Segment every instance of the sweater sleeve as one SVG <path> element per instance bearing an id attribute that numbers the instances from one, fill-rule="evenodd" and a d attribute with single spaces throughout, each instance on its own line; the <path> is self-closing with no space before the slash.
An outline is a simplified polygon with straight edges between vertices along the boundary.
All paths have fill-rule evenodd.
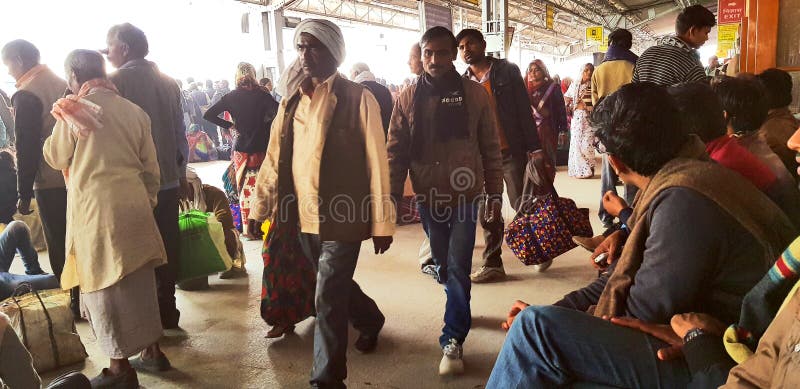
<path id="1" fill-rule="evenodd" d="M 227 95 L 225 95 L 217 102 L 210 107 L 203 116 L 204 119 L 218 126 L 226 129 L 230 129 L 233 125 L 233 123 L 223 119 L 218 116 L 226 111 L 230 111 L 230 107 L 228 101 Z"/>
<path id="2" fill-rule="evenodd" d="M 42 119 L 42 112 L 44 108 L 40 100 L 30 92 L 24 91 L 18 91 L 12 98 L 15 115 L 15 129 L 17 144 L 18 191 L 20 199 L 29 200 L 33 197 L 33 186 L 42 156 L 42 145 L 41 132 L 43 124 Z"/>
<path id="3" fill-rule="evenodd" d="M 685 358 L 691 374 L 690 388 L 716 388 L 724 384 L 727 377 L 728 373 L 735 363 L 728 355 L 724 347 L 722 339 L 718 336 L 708 334 L 704 334 L 697 337 L 683 346 L 682 351 Z"/>
<path id="4" fill-rule="evenodd" d="M 663 324 L 668 323 L 673 315 L 678 312 L 693 312 L 698 298 L 705 289 L 704 284 L 718 265 L 717 260 L 720 242 L 724 239 L 726 226 L 719 225 L 724 212 L 710 200 L 696 192 L 682 188 L 671 188 L 663 191 L 653 202 L 646 216 L 649 220 L 639 220 L 645 223 L 649 222 L 649 235 L 645 243 L 644 260 L 635 277 L 635 282 L 630 291 L 627 306 L 627 314 L 647 322 Z M 687 220 L 691 220 L 692 228 L 675 228 L 685 224 Z"/>

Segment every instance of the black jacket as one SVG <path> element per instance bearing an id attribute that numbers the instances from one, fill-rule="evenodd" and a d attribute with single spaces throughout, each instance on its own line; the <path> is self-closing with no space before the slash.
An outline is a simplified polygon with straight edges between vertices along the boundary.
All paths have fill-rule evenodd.
<path id="1" fill-rule="evenodd" d="M 519 158 L 526 157 L 527 152 L 531 152 L 541 149 L 541 145 L 538 134 L 536 124 L 533 118 L 527 91 L 525 84 L 518 66 L 503 59 L 488 57 L 492 64 L 490 76 L 491 86 L 497 107 L 497 117 L 503 129 L 510 147 L 510 151 L 513 156 Z M 463 76 L 469 78 L 468 70 Z"/>
<path id="2" fill-rule="evenodd" d="M 266 152 L 268 143 L 271 122 L 277 112 L 278 104 L 270 94 L 262 89 L 245 90 L 237 88 L 224 96 L 207 110 L 203 117 L 207 121 L 226 129 L 231 128 L 234 124 L 218 117 L 222 113 L 228 110 L 235 124 L 239 135 L 236 141 L 235 150 L 244 153 L 259 153 Z"/>
<path id="3" fill-rule="evenodd" d="M 365 86 L 373 95 L 377 101 L 380 108 L 382 123 L 385 135 L 387 135 L 393 108 L 393 101 L 391 93 L 386 87 L 375 81 L 364 81 L 360 83 Z"/>

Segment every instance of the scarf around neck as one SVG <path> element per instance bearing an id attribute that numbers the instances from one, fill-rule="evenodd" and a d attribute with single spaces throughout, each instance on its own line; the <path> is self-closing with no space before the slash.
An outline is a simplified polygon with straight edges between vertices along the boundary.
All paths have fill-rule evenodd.
<path id="1" fill-rule="evenodd" d="M 23 89 L 34 79 L 39 75 L 44 72 L 49 70 L 46 65 L 39 64 L 33 67 L 21 76 L 15 85 L 17 90 Z"/>
<path id="2" fill-rule="evenodd" d="M 119 92 L 113 83 L 106 78 L 98 78 L 87 81 L 83 84 L 77 95 L 71 94 L 56 101 L 53 105 L 51 113 L 56 119 L 67 123 L 71 131 L 77 136 L 81 138 L 87 137 L 90 133 L 103 127 L 102 120 L 103 109 L 100 106 L 84 98 L 90 94 L 98 92 L 110 92 L 119 95 Z"/>
<path id="3" fill-rule="evenodd" d="M 423 134 L 433 134 L 432 140 L 439 142 L 446 142 L 453 139 L 466 139 L 469 135 L 466 104 L 464 88 L 462 78 L 453 67 L 449 72 L 439 79 L 434 79 L 429 73 L 424 73 L 417 79 L 417 87 L 413 96 L 414 118 L 412 133 L 412 145 L 418 154 L 422 149 Z M 429 122 L 427 116 L 431 112 L 425 112 L 424 106 L 429 97 L 437 97 L 438 101 L 433 116 L 434 129 L 427 128 Z"/>
<path id="4" fill-rule="evenodd" d="M 625 315 L 631 287 L 634 283 L 636 274 L 644 262 L 645 243 L 649 235 L 649 225 L 645 221 L 650 206 L 662 191 L 674 187 L 683 187 L 691 189 L 710 199 L 740 224 L 763 245 L 765 262 L 772 263 L 778 255 L 797 235 L 792 224 L 778 207 L 751 185 L 738 185 L 744 180 L 739 174 L 710 161 L 705 151 L 705 146 L 699 138 L 692 135 L 676 158 L 669 162 L 657 172 L 648 185 L 637 193 L 633 204 L 634 210 L 628 221 L 631 232 L 615 269 L 608 281 L 596 307 L 592 307 L 594 316 L 599 317 L 607 316 L 612 317 Z"/>
<path id="5" fill-rule="evenodd" d="M 639 57 L 631 51 L 631 50 L 616 46 L 609 46 L 604 58 L 603 62 L 607 62 L 619 60 L 624 60 L 629 62 L 635 64 Z"/>

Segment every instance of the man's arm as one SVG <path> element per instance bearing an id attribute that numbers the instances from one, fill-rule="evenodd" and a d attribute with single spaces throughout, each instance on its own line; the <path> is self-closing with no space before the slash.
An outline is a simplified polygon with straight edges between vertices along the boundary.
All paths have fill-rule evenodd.
<path id="1" fill-rule="evenodd" d="M 409 149 L 411 141 L 410 132 L 410 123 L 405 111 L 406 107 L 402 105 L 403 95 L 395 102 L 390 121 L 388 136 L 387 150 L 390 173 L 390 192 L 396 200 L 401 199 L 403 195 L 405 182 L 409 172 L 410 166 L 410 160 Z M 417 109 L 423 108 L 418 105 Z"/>
<path id="2" fill-rule="evenodd" d="M 735 366 L 735 362 L 729 357 L 724 347 L 722 339 L 718 336 L 708 334 L 704 334 L 697 337 L 683 345 L 682 351 L 690 371 L 691 377 L 689 388 L 716 388 L 724 384 L 731 368 Z"/>
<path id="3" fill-rule="evenodd" d="M 367 164 L 367 172 L 370 183 L 370 200 L 372 231 L 372 237 L 385 237 L 392 236 L 395 231 L 395 221 L 396 217 L 394 204 L 391 200 L 391 191 L 389 168 L 385 139 L 381 117 L 381 110 L 374 96 L 365 88 L 362 93 L 360 104 L 360 123 L 365 141 Z"/>
<path id="4" fill-rule="evenodd" d="M 42 145 L 41 132 L 43 124 L 42 119 L 42 112 L 44 108 L 40 100 L 30 92 L 24 91 L 18 91 L 12 98 L 15 115 L 15 131 L 17 143 L 18 196 L 22 200 L 29 201 L 33 196 L 33 186 L 42 156 Z"/>
<path id="5" fill-rule="evenodd" d="M 476 93 L 474 98 L 478 99 L 483 109 L 478 114 L 479 121 L 477 131 L 477 135 L 484 173 L 484 185 L 485 193 L 490 196 L 501 196 L 503 192 L 503 173 L 501 152 L 496 127 L 495 116 L 489 103 L 488 96 L 486 93 Z"/>
<path id="6" fill-rule="evenodd" d="M 533 152 L 542 149 L 537 129 L 536 123 L 533 118 L 529 98 L 525 84 L 518 67 L 512 63 L 508 63 L 508 70 L 511 83 L 513 100 L 516 105 L 514 111 L 521 129 L 525 137 L 527 152 Z"/>
<path id="7" fill-rule="evenodd" d="M 598 104 L 599 97 L 598 88 L 598 74 L 596 70 L 592 75 L 591 80 L 591 91 L 592 105 L 595 106 Z"/>
<path id="8" fill-rule="evenodd" d="M 188 162 L 189 150 L 188 141 L 186 137 L 186 131 L 185 124 L 183 120 L 183 112 L 181 106 L 182 101 L 181 92 L 176 82 L 166 76 L 162 76 L 169 87 L 171 99 L 170 100 L 174 133 L 176 141 L 178 159 L 176 162 L 179 169 L 179 178 L 185 179 L 186 175 L 186 167 Z"/>
<path id="9" fill-rule="evenodd" d="M 727 383 L 723 388 L 756 387 L 760 388 L 777 387 L 782 383 L 772 381 L 776 369 L 784 362 L 788 364 L 784 369 L 797 369 L 797 359 L 792 355 L 797 342 L 797 335 L 800 324 L 797 317 L 800 312 L 800 294 L 796 292 L 773 320 L 760 340 L 754 355 L 731 370 Z"/>
<path id="10" fill-rule="evenodd" d="M 284 114 L 286 107 L 286 103 L 281 103 L 275 118 L 272 123 L 267 151 L 265 159 L 258 173 L 255 188 L 255 195 L 251 200 L 251 212 L 248 218 L 261 222 L 272 218 L 275 205 L 277 201 L 277 188 L 278 172 L 281 142 L 281 134 L 284 124 Z"/>
<path id="11" fill-rule="evenodd" d="M 228 99 L 223 97 L 209 108 L 203 116 L 204 119 L 216 125 L 225 129 L 230 129 L 234 124 L 219 117 L 222 113 L 226 111 L 231 111 L 228 103 Z"/>
<path id="12" fill-rule="evenodd" d="M 647 322 L 659 324 L 668 324 L 672 316 L 677 313 L 696 311 L 696 303 L 702 292 L 708 288 L 707 282 L 711 277 L 719 262 L 719 244 L 725 233 L 726 226 L 719 225 L 724 215 L 722 210 L 710 200 L 694 191 L 681 188 L 672 188 L 664 191 L 650 205 L 650 233 L 645 244 L 644 259 L 628 297 L 627 314 Z M 685 226 L 691 222 L 691 228 L 676 228 L 676 226 Z M 649 221 L 641 219 L 638 223 L 645 223 Z"/>
<path id="13" fill-rule="evenodd" d="M 692 67 L 686 75 L 684 82 L 688 83 L 705 80 L 707 76 L 702 66 L 698 64 Z"/>

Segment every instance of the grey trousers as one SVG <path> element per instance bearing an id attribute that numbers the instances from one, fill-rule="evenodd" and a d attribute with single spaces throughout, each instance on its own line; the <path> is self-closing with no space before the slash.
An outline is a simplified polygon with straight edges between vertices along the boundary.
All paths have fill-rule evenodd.
<path id="1" fill-rule="evenodd" d="M 502 217 L 492 222 L 486 220 L 484 211 L 485 203 L 481 201 L 478 212 L 478 219 L 484 231 L 485 248 L 483 254 L 483 266 L 492 267 L 503 267 L 501 255 L 504 235 L 505 222 Z M 519 209 L 525 178 L 525 172 L 528 161 L 526 158 L 515 158 L 510 155 L 503 154 L 503 166 L 505 189 L 512 207 L 515 211 Z"/>
<path id="2" fill-rule="evenodd" d="M 348 337 L 348 320 L 361 334 L 376 334 L 383 326 L 385 319 L 375 302 L 363 292 L 353 278 L 362 242 L 320 241 L 319 235 L 302 233 L 300 239 L 304 254 L 310 259 L 317 270 L 317 280 L 315 297 L 316 317 L 314 337 L 314 360 L 310 383 L 313 387 L 328 388 L 345 388 L 343 381 L 347 377 L 346 356 Z"/>

